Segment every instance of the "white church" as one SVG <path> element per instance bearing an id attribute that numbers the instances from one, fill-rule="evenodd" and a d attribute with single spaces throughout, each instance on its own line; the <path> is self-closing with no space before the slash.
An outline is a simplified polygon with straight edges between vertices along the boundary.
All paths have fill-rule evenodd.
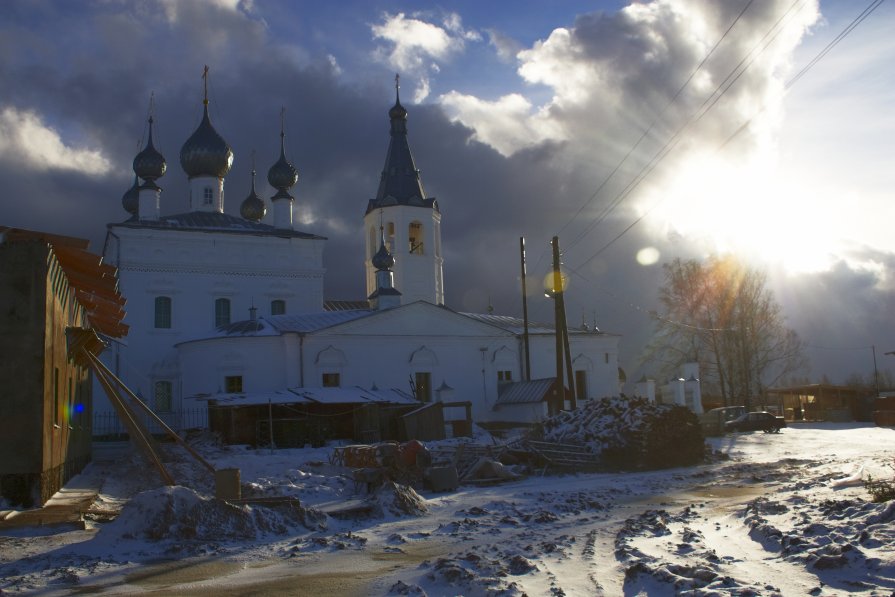
<path id="1" fill-rule="evenodd" d="M 438 402 L 449 403 L 456 417 L 464 410 L 475 423 L 511 424 L 534 423 L 548 416 L 547 395 L 555 381 L 554 326 L 532 323 L 529 328 L 530 371 L 526 371 L 523 321 L 516 317 L 458 312 L 445 305 L 441 237 L 442 214 L 438 201 L 426 195 L 407 141 L 407 110 L 401 105 L 396 84 L 396 102 L 389 112 L 390 140 L 376 196 L 357 208 L 364 211 L 362 237 L 367 297 L 357 301 L 327 301 L 324 295 L 323 236 L 295 230 L 293 190 L 299 175 L 286 156 L 285 135 L 281 129 L 279 160 L 268 170 L 268 181 L 276 191 L 268 203 L 257 195 L 254 181 L 236 216 L 225 213 L 225 179 L 233 162 L 233 151 L 209 120 L 207 92 L 201 122 L 180 150 L 180 164 L 189 179 L 189 212 L 162 216 L 162 192 L 157 182 L 166 174 L 166 161 L 153 142 L 151 117 L 147 144 L 134 160 L 135 183 L 121 201 L 130 218 L 109 225 L 104 250 L 105 262 L 118 268 L 121 292 L 127 299 L 125 323 L 131 327 L 125 343 L 113 343 L 103 356 L 108 366 L 176 430 L 195 425 L 181 414 L 193 410 L 262 406 L 281 418 L 307 404 L 330 408 L 375 404 L 417 408 Z M 619 395 L 618 336 L 593 329 L 568 330 L 577 401 Z M 111 406 L 97 390 L 95 413 L 111 412 Z"/>

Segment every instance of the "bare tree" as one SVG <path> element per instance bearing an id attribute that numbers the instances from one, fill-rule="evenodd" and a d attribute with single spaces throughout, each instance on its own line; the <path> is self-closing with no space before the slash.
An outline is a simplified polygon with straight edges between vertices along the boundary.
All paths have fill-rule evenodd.
<path id="1" fill-rule="evenodd" d="M 656 315 L 656 331 L 646 351 L 646 360 L 658 365 L 664 374 L 686 362 L 699 362 L 704 395 L 717 394 L 725 405 L 744 405 L 750 408 L 754 397 L 764 396 L 766 389 L 807 365 L 802 353 L 802 343 L 794 331 L 786 327 L 779 304 L 767 287 L 765 274 L 730 257 L 709 259 L 705 262 L 676 260 L 665 266 L 665 282 L 659 292 L 659 298 L 666 315 Z"/>

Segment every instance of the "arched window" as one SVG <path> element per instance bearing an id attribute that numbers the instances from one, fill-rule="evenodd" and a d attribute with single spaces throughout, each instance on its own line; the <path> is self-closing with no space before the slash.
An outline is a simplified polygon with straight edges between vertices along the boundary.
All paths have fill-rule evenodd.
<path id="1" fill-rule="evenodd" d="M 378 250 L 376 234 L 376 230 L 375 227 L 371 227 L 369 236 L 370 250 L 370 256 L 375 255 Z"/>
<path id="2" fill-rule="evenodd" d="M 270 310 L 271 315 L 281 315 L 286 313 L 286 304 L 285 300 L 277 299 L 271 301 Z"/>
<path id="3" fill-rule="evenodd" d="M 394 222 L 390 222 L 386 224 L 386 247 L 388 251 L 394 254 L 395 226 Z"/>
<path id="4" fill-rule="evenodd" d="M 227 325 L 230 323 L 230 300 L 225 298 L 220 298 L 215 300 L 215 327 Z"/>
<path id="5" fill-rule="evenodd" d="M 408 231 L 408 241 L 409 253 L 415 255 L 424 255 L 423 232 L 423 228 L 421 222 L 415 221 L 410 223 Z"/>
<path id="6" fill-rule="evenodd" d="M 173 386 L 172 382 L 167 380 L 161 380 L 154 383 L 154 407 L 156 412 L 166 413 L 172 411 Z"/>
<path id="7" fill-rule="evenodd" d="M 164 296 L 159 296 L 155 298 L 154 305 L 154 327 L 158 329 L 170 329 L 172 326 L 172 302 L 170 297 Z"/>
<path id="8" fill-rule="evenodd" d="M 203 203 L 206 205 L 211 205 L 213 201 L 213 191 L 211 187 L 205 187 L 203 191 Z"/>

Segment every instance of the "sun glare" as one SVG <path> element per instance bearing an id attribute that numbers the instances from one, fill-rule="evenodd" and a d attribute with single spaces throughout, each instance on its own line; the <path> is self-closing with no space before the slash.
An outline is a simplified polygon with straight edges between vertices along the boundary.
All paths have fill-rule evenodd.
<path id="1" fill-rule="evenodd" d="M 826 270 L 833 264 L 836 250 L 835 223 L 824 217 L 814 202 L 817 196 L 808 185 L 794 186 L 783 181 L 775 174 L 772 166 L 759 164 L 730 164 L 713 155 L 690 158 L 674 179 L 662 189 L 663 197 L 652 197 L 642 204 L 646 207 L 659 203 L 651 215 L 652 223 L 668 233 L 677 233 L 711 252 L 734 253 L 746 258 L 772 264 L 780 264 L 791 273 L 806 273 Z"/>

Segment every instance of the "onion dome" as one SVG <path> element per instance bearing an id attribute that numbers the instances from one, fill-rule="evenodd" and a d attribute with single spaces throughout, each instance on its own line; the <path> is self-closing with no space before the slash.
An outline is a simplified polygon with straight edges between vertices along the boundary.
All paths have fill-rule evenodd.
<path id="1" fill-rule="evenodd" d="M 385 245 L 383 234 L 381 229 L 380 238 L 380 246 L 376 254 L 372 257 L 371 262 L 377 271 L 388 271 L 395 265 L 395 258 L 388 250 Z"/>
<path id="2" fill-rule="evenodd" d="M 152 181 L 163 176 L 166 171 L 166 163 L 165 159 L 159 151 L 154 147 L 152 133 L 153 119 L 150 115 L 149 121 L 149 130 L 147 144 L 145 148 L 136 156 L 133 162 L 133 169 L 136 175 L 140 178 L 147 181 Z"/>
<path id="3" fill-rule="evenodd" d="M 294 186 L 298 179 L 298 172 L 290 162 L 286 159 L 284 145 L 285 134 L 281 130 L 281 150 L 279 160 L 268 170 L 268 181 L 270 185 L 278 190 L 277 196 L 288 195 L 287 190 Z"/>
<path id="4" fill-rule="evenodd" d="M 208 114 L 207 101 L 206 99 L 202 121 L 198 127 L 181 148 L 180 157 L 181 166 L 189 177 L 209 176 L 218 178 L 222 178 L 227 175 L 233 162 L 233 152 L 231 148 L 211 124 Z"/>
<path id="5" fill-rule="evenodd" d="M 407 120 L 408 111 L 400 104 L 400 100 L 396 96 L 396 102 L 394 106 L 389 110 L 389 115 L 390 119 L 395 120 Z"/>
<path id="6" fill-rule="evenodd" d="M 135 173 L 134 182 L 131 188 L 126 191 L 122 198 L 122 205 L 126 211 L 132 215 L 137 215 L 139 204 L 139 184 L 137 175 Z"/>
<path id="7" fill-rule="evenodd" d="M 256 222 L 260 222 L 266 214 L 267 210 L 265 203 L 257 194 L 255 188 L 255 171 L 253 168 L 252 173 L 252 182 L 251 191 L 248 197 L 242 203 L 240 207 L 240 214 L 244 219 Z"/>

